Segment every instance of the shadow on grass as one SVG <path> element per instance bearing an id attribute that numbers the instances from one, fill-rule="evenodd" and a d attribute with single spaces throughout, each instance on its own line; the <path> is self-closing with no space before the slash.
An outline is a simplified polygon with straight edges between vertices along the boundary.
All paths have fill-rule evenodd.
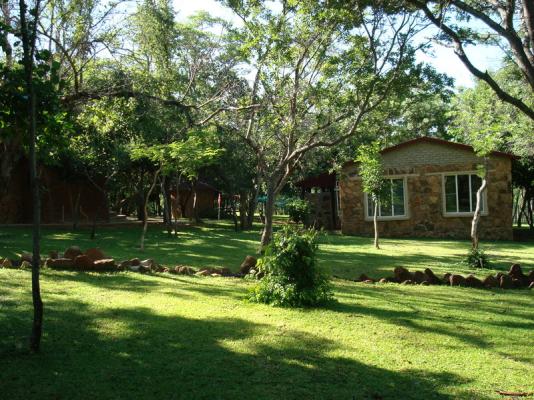
<path id="1" fill-rule="evenodd" d="M 9 368 L 2 368 L 2 395 L 9 399 L 48 398 L 106 398 L 261 399 L 277 398 L 292 399 L 312 398 L 323 399 L 448 399 L 453 397 L 443 393 L 449 387 L 467 383 L 458 376 L 448 373 L 430 373 L 420 370 L 392 371 L 361 363 L 351 359 L 329 355 L 339 347 L 333 341 L 298 331 L 276 331 L 272 326 L 255 323 L 242 319 L 216 316 L 208 320 L 193 319 L 158 314 L 148 308 L 107 308 L 96 311 L 83 302 L 50 300 L 47 304 L 45 332 L 41 355 L 29 356 L 5 351 L 6 343 L 1 341 L 4 351 L 0 357 Z M 20 337 L 27 333 L 29 308 L 15 308 L 8 306 L 0 310 L 10 322 L 11 333 Z M 454 398 L 474 398 L 472 393 L 463 394 L 456 389 Z"/>

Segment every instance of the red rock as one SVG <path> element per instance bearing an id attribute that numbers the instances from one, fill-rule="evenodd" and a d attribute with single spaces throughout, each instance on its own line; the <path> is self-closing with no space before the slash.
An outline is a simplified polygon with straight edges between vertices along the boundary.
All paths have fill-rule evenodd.
<path id="1" fill-rule="evenodd" d="M 107 259 L 103 252 L 100 249 L 96 248 L 90 248 L 85 251 L 85 256 L 86 254 L 89 258 L 91 260 L 94 262 L 100 260 Z"/>
<path id="2" fill-rule="evenodd" d="M 140 264 L 140 260 L 138 258 L 134 258 L 130 260 L 130 266 L 139 266 Z"/>
<path id="3" fill-rule="evenodd" d="M 71 246 L 65 250 L 63 259 L 64 258 L 67 258 L 73 260 L 75 260 L 77 256 L 82 254 L 82 253 L 81 249 L 77 246 Z"/>
<path id="4" fill-rule="evenodd" d="M 362 282 L 366 281 L 373 280 L 373 279 L 369 277 L 365 274 L 361 274 L 357 280 L 356 278 L 356 282 Z"/>
<path id="5" fill-rule="evenodd" d="M 240 267 L 240 273 L 244 275 L 248 274 L 250 271 L 250 269 L 254 269 L 255 268 L 257 263 L 257 259 L 255 257 L 247 255 L 242 263 Z"/>
<path id="6" fill-rule="evenodd" d="M 512 279 L 512 278 L 507 275 L 501 275 L 500 280 L 500 284 L 499 286 L 504 289 L 512 289 L 514 286 Z"/>
<path id="7" fill-rule="evenodd" d="M 431 269 L 427 268 L 424 271 L 424 273 L 426 277 L 426 281 L 433 285 L 438 285 L 442 283 L 440 279 L 435 275 Z"/>
<path id="8" fill-rule="evenodd" d="M 74 260 L 73 260 L 69 258 L 58 258 L 56 259 L 48 259 L 47 261 L 47 265 L 48 267 L 57 268 L 72 268 L 74 265 Z"/>
<path id="9" fill-rule="evenodd" d="M 484 286 L 483 282 L 479 279 L 472 275 L 468 275 L 465 280 L 465 286 L 475 288 L 481 288 Z"/>
<path id="10" fill-rule="evenodd" d="M 93 262 L 87 255 L 81 254 L 76 257 L 74 261 L 74 266 L 78 269 L 85 270 L 89 270 L 93 268 Z"/>
<path id="11" fill-rule="evenodd" d="M 399 282 L 403 282 L 409 280 L 413 280 L 413 274 L 409 272 L 406 268 L 398 266 L 400 267 L 394 267 L 394 276 L 396 281 Z"/>
<path id="12" fill-rule="evenodd" d="M 417 283 L 421 283 L 426 280 L 426 276 L 423 272 L 419 271 L 415 271 L 413 274 L 413 281 Z"/>
<path id="13" fill-rule="evenodd" d="M 229 268 L 223 267 L 217 267 L 215 268 L 214 269 L 214 273 L 218 273 L 219 274 L 222 276 L 231 276 L 233 275 Z"/>
<path id="14" fill-rule="evenodd" d="M 93 269 L 97 271 L 107 270 L 111 270 L 116 269 L 115 263 L 114 259 L 100 259 L 93 262 Z"/>
<path id="15" fill-rule="evenodd" d="M 484 279 L 483 284 L 484 286 L 488 288 L 494 288 L 499 287 L 500 284 L 498 279 L 492 275 L 489 275 Z"/>
<path id="16" fill-rule="evenodd" d="M 460 275 L 452 274 L 451 276 L 450 274 L 449 281 L 451 286 L 465 286 L 465 279 L 464 277 Z"/>
<path id="17" fill-rule="evenodd" d="M 20 257 L 21 262 L 26 261 L 31 264 L 33 261 L 33 253 L 23 252 Z"/>

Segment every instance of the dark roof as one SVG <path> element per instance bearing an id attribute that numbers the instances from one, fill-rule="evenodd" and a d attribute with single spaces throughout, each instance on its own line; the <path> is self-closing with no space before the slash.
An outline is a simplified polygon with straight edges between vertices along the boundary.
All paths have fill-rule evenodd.
<path id="1" fill-rule="evenodd" d="M 331 188 L 335 187 L 336 181 L 336 173 L 323 173 L 318 175 L 309 177 L 300 181 L 296 183 L 296 186 L 303 188 L 312 188 L 316 187 L 325 188 Z"/>
<path id="2" fill-rule="evenodd" d="M 398 149 L 404 147 L 414 144 L 419 143 L 430 143 L 439 144 L 466 150 L 470 151 L 474 151 L 473 147 L 469 145 L 437 138 L 425 136 L 409 140 L 390 147 L 385 148 L 381 152 L 382 154 L 390 152 Z M 519 158 L 511 153 L 496 151 L 491 152 L 492 155 L 506 157 L 514 159 Z"/>

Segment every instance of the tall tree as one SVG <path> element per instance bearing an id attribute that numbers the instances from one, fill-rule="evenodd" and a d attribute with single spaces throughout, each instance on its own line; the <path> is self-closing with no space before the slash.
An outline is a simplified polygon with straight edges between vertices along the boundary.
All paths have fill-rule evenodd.
<path id="1" fill-rule="evenodd" d="M 530 0 L 450 0 L 446 1 L 436 0 L 407 0 L 408 4 L 422 11 L 426 17 L 441 33 L 438 39 L 454 48 L 455 53 L 472 75 L 488 84 L 501 100 L 506 102 L 517 108 L 534 121 L 534 106 L 525 102 L 521 95 L 511 92 L 501 85 L 491 72 L 482 70 L 476 66 L 465 50 L 467 45 L 491 45 L 498 46 L 505 51 L 506 58 L 514 62 L 521 74 L 524 85 L 524 92 L 534 92 L 534 2 Z"/>
<path id="2" fill-rule="evenodd" d="M 265 207 L 265 224 L 260 244 L 266 245 L 271 239 L 275 198 L 308 153 L 318 148 L 336 146 L 371 129 L 375 123 L 389 116 L 390 109 L 387 100 L 400 95 L 408 97 L 417 91 L 425 78 L 414 60 L 415 49 L 410 45 L 410 41 L 422 27 L 416 16 L 395 14 L 383 9 L 371 9 L 352 1 L 325 8 L 312 1 L 294 2 L 279 1 L 275 6 L 256 1 L 228 2 L 244 25 L 235 35 L 242 44 L 241 50 L 244 62 L 252 73 L 250 92 L 245 102 L 261 106 L 250 111 L 238 130 L 242 139 L 258 157 L 258 172 L 267 196 Z"/>
<path id="3" fill-rule="evenodd" d="M 382 164 L 380 150 L 380 142 L 375 142 L 369 145 L 363 145 L 358 148 L 356 160 L 358 164 L 358 173 L 362 180 L 363 191 L 372 198 L 372 204 L 374 208 L 373 214 L 374 236 L 374 247 L 379 250 L 378 214 L 381 201 L 385 201 L 385 196 L 382 195 L 386 186 L 386 181 L 384 175 L 384 169 Z"/>
<path id="4" fill-rule="evenodd" d="M 36 147 L 37 125 L 36 121 L 37 117 L 36 95 L 33 80 L 36 49 L 36 36 L 40 10 L 40 1 L 36 0 L 34 4 L 30 9 L 24 0 L 19 0 L 20 34 L 23 50 L 23 61 L 26 83 L 29 154 L 30 181 L 32 192 L 33 225 L 32 236 L 33 245 L 32 270 L 32 296 L 34 312 L 33 322 L 30 340 L 30 351 L 39 352 L 42 333 L 43 313 L 43 305 L 40 292 L 40 281 L 39 277 L 40 267 L 40 202 L 39 183 L 37 173 L 37 156 Z"/>

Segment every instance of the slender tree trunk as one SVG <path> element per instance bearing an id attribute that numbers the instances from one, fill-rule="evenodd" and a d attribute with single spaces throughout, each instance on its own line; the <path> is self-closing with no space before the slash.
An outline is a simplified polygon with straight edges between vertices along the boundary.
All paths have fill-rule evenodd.
<path id="1" fill-rule="evenodd" d="M 235 232 L 239 232 L 239 225 L 237 215 L 237 208 L 236 201 L 235 199 L 231 201 L 232 217 L 233 215 L 234 228 Z"/>
<path id="2" fill-rule="evenodd" d="M 198 210 L 198 195 L 197 186 L 197 182 L 196 179 L 193 185 L 193 218 L 196 224 L 200 223 L 200 220 Z"/>
<path id="3" fill-rule="evenodd" d="M 265 222 L 261 238 L 261 248 L 263 248 L 270 243 L 272 236 L 273 228 L 274 206 L 275 198 L 275 194 L 274 189 L 268 188 L 267 192 L 267 196 L 265 204 L 264 213 Z"/>
<path id="4" fill-rule="evenodd" d="M 254 221 L 255 213 L 257 206 L 258 189 L 256 188 L 255 188 L 252 193 L 249 197 L 248 201 L 247 214 L 246 229 L 251 229 L 253 226 Z"/>
<path id="5" fill-rule="evenodd" d="M 144 219 L 143 224 L 142 233 L 140 243 L 140 250 L 144 252 L 144 242 L 148 224 L 148 203 L 151 195 L 157 183 L 158 178 L 161 171 L 161 167 L 155 172 L 153 181 L 151 185 L 144 201 L 143 208 Z"/>
<path id="6" fill-rule="evenodd" d="M 42 333 L 43 313 L 43 305 L 40 293 L 40 210 L 40 202 L 39 183 L 37 173 L 36 128 L 36 97 L 33 79 L 33 73 L 36 27 L 40 2 L 36 0 L 35 9 L 29 14 L 33 14 L 34 22 L 33 27 L 30 29 L 26 18 L 27 6 L 24 0 L 19 0 L 20 19 L 23 48 L 23 58 L 28 99 L 27 105 L 28 121 L 30 182 L 32 191 L 33 223 L 32 234 L 33 250 L 32 263 L 32 299 L 34 311 L 32 329 L 30 339 L 30 351 L 35 353 L 39 351 Z"/>
<path id="7" fill-rule="evenodd" d="M 249 200 L 246 192 L 244 191 L 240 193 L 239 206 L 239 213 L 240 213 L 239 217 L 240 229 L 242 230 L 246 229 L 247 225 L 247 214 L 248 204 Z"/>
<path id="8" fill-rule="evenodd" d="M 75 232 L 78 228 L 80 209 L 80 204 L 81 196 L 80 189 L 78 189 L 78 192 L 74 203 L 73 212 L 73 224 L 72 228 Z"/>
<path id="9" fill-rule="evenodd" d="M 179 174 L 176 185 L 176 193 L 175 200 L 176 204 L 175 219 L 175 236 L 179 235 L 178 234 L 178 212 L 179 210 L 180 214 L 182 213 L 181 204 L 180 189 L 182 174 Z"/>
<path id="10" fill-rule="evenodd" d="M 375 200 L 374 209 L 373 221 L 374 227 L 374 245 L 376 249 L 380 249 L 379 244 L 379 237 L 378 224 L 378 220 L 379 202 Z"/>
<path id="11" fill-rule="evenodd" d="M 170 204 L 168 196 L 167 186 L 166 185 L 167 181 L 165 177 L 166 176 L 162 176 L 161 181 L 161 192 L 163 196 L 163 205 L 164 203 L 163 212 L 163 217 L 166 228 L 169 236 L 172 235 L 172 217 L 170 208 L 169 204 Z"/>
<path id="12" fill-rule="evenodd" d="M 472 221 L 471 231 L 472 247 L 473 249 L 478 250 L 479 246 L 479 226 L 481 211 L 481 205 L 482 195 L 487 186 L 487 182 L 486 173 L 482 180 L 482 183 L 476 194 L 476 206 Z"/>

